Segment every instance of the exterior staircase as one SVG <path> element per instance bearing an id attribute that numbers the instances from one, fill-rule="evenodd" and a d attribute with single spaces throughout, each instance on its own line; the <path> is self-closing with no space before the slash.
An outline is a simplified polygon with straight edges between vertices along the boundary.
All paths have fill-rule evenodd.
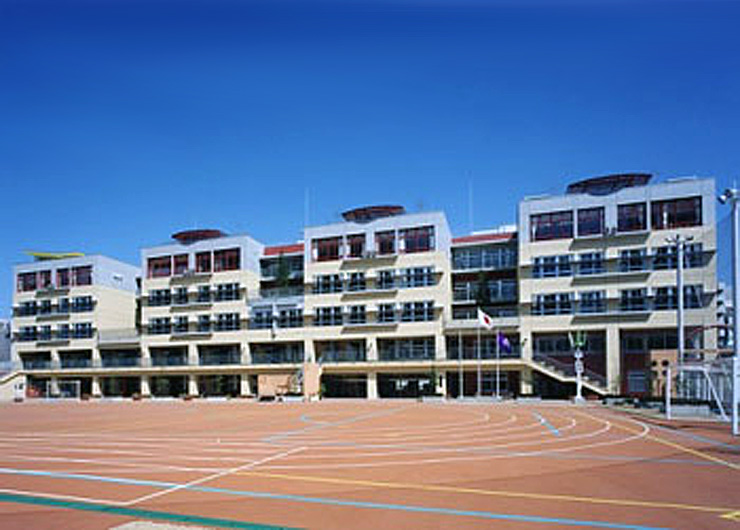
<path id="1" fill-rule="evenodd" d="M 529 363 L 532 369 L 558 381 L 565 383 L 576 383 L 576 377 L 574 363 L 567 363 L 542 354 L 535 354 Z M 591 391 L 599 395 L 604 396 L 609 393 L 606 377 L 585 368 L 582 377 L 583 388 Z"/>

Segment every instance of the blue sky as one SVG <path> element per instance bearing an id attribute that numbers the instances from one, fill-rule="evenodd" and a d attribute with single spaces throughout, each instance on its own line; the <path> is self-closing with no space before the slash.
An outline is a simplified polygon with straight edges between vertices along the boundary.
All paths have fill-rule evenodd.
<path id="1" fill-rule="evenodd" d="M 740 177 L 740 5 L 730 1 L 501 1 L 381 0 L 374 2 L 258 1 L 0 1 L 0 222 L 5 229 L 0 244 L 0 315 L 8 315 L 12 293 L 11 265 L 25 260 L 22 250 L 74 250 L 104 254 L 137 264 L 139 247 L 166 241 L 174 231 L 199 226 L 248 233 L 269 244 L 298 240 L 304 217 L 304 196 L 309 189 L 311 224 L 336 221 L 343 210 L 363 204 L 401 203 L 409 210 L 444 209 L 456 235 L 469 232 L 468 191 L 472 182 L 474 230 L 515 222 L 516 202 L 525 195 L 561 192 L 570 179 L 640 169 L 664 178 L 683 175 L 714 176 L 720 189 Z M 720 235 L 726 238 L 727 222 L 722 221 Z"/>

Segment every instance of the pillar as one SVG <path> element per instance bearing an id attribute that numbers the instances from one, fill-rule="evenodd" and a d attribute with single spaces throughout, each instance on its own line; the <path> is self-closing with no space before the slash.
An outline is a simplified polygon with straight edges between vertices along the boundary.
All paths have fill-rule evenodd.
<path id="1" fill-rule="evenodd" d="M 437 374 L 437 381 L 435 382 L 436 388 L 436 392 L 447 398 L 447 373 L 444 371 L 442 371 Z"/>
<path id="2" fill-rule="evenodd" d="M 248 343 L 244 343 L 241 347 L 241 364 L 243 365 L 247 365 L 251 364 L 251 351 Z"/>
<path id="3" fill-rule="evenodd" d="M 92 379 L 91 391 L 92 397 L 98 398 L 102 395 L 100 383 L 100 377 L 98 376 L 93 376 Z"/>
<path id="4" fill-rule="evenodd" d="M 61 365 L 59 352 L 56 350 L 51 350 L 50 354 L 51 368 L 54 369 L 59 369 Z"/>
<path id="5" fill-rule="evenodd" d="M 199 392 L 197 376 L 191 373 L 188 377 L 188 395 L 194 397 L 199 395 Z"/>
<path id="6" fill-rule="evenodd" d="M 198 349 L 197 344 L 187 344 L 187 355 L 188 365 L 192 366 L 196 366 L 199 364 Z"/>
<path id="7" fill-rule="evenodd" d="M 377 372 L 371 372 L 367 374 L 367 399 L 378 399 L 377 376 Z"/>
<path id="8" fill-rule="evenodd" d="M 619 328 L 615 326 L 609 326 L 606 331 L 606 370 L 608 390 L 611 394 L 621 394 L 621 349 L 620 345 Z"/>
<path id="9" fill-rule="evenodd" d="M 147 347 L 143 347 L 141 353 L 141 366 L 144 367 L 149 367 L 152 365 L 151 360 L 151 352 L 149 348 Z M 142 391 L 142 396 L 143 394 L 143 389 Z M 148 382 L 148 378 L 147 376 L 147 380 Z"/>
<path id="10" fill-rule="evenodd" d="M 151 397 L 150 380 L 150 376 L 145 375 L 140 378 L 140 392 L 141 396 L 147 398 Z"/>
<path id="11" fill-rule="evenodd" d="M 58 397 L 60 394 L 59 381 L 57 377 L 53 377 L 50 379 L 49 388 L 49 397 Z"/>
<path id="12" fill-rule="evenodd" d="M 366 360 L 369 362 L 377 362 L 379 357 L 378 358 L 377 339 L 375 338 L 368 338 L 366 344 Z"/>
<path id="13" fill-rule="evenodd" d="M 316 362 L 315 352 L 313 340 L 304 340 L 304 361 L 307 362 L 312 362 L 310 363 Z"/>
<path id="14" fill-rule="evenodd" d="M 529 395 L 533 394 L 534 390 L 533 385 L 533 373 L 531 369 L 522 369 L 520 373 L 520 387 L 519 391 L 520 395 Z"/>
<path id="15" fill-rule="evenodd" d="M 247 397 L 253 395 L 250 379 L 250 375 L 245 373 L 240 374 L 240 397 Z"/>

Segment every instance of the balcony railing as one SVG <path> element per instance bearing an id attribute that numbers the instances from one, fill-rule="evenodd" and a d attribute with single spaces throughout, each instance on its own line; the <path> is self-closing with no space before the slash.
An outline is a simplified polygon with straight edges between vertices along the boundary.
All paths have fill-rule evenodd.
<path id="1" fill-rule="evenodd" d="M 201 354 L 199 358 L 199 365 L 203 366 L 226 365 L 238 365 L 242 363 L 241 356 L 239 353 L 234 353 L 230 354 Z"/>

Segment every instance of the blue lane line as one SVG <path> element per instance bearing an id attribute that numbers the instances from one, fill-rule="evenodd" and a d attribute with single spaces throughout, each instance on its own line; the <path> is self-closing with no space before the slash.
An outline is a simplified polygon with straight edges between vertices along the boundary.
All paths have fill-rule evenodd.
<path id="1" fill-rule="evenodd" d="M 533 414 L 540 422 L 542 424 L 548 428 L 555 436 L 559 436 L 561 435 L 560 431 L 556 428 L 550 423 L 540 414 L 536 412 L 533 412 Z"/>
<path id="2" fill-rule="evenodd" d="M 431 513 L 443 515 L 471 517 L 493 520 L 501 520 L 523 522 L 625 530 L 668 530 L 667 528 L 617 523 L 606 521 L 598 521 L 543 517 L 524 515 L 462 510 L 434 507 L 357 501 L 296 495 L 236 490 L 215 487 L 191 486 L 168 482 L 110 477 L 105 476 L 57 472 L 0 468 L 0 474 L 9 474 L 83 480 L 138 486 L 147 486 L 164 489 L 176 487 L 192 491 L 223 494 L 253 498 L 277 500 L 358 508 L 389 510 L 419 513 Z"/>

